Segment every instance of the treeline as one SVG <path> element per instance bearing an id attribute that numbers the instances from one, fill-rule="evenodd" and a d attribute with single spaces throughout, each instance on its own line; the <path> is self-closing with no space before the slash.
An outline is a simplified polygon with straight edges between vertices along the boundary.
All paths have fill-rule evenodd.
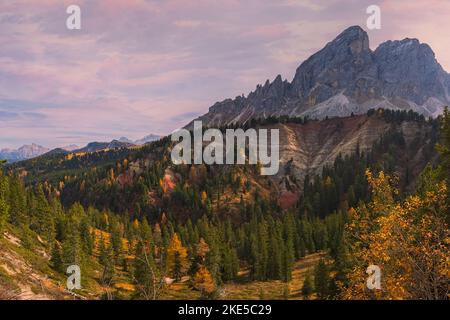
<path id="1" fill-rule="evenodd" d="M 57 194 L 47 185 L 39 184 L 35 188 L 25 187 L 18 177 L 0 175 L 0 218 L 2 230 L 7 222 L 18 228 L 23 246 L 31 250 L 35 246 L 37 236 L 41 237 L 51 254 L 50 262 L 55 271 L 63 273 L 69 265 L 77 264 L 87 273 L 96 263 L 102 267 L 101 284 L 109 286 L 114 285 L 118 272 L 135 285 L 137 298 L 157 298 L 163 291 L 165 278 L 170 277 L 177 281 L 186 276 L 190 276 L 191 285 L 208 297 L 213 296 L 219 286 L 225 282 L 236 280 L 240 269 L 248 269 L 250 273 L 248 280 L 265 280 L 274 279 L 287 281 L 291 279 L 294 261 L 310 253 L 329 249 L 335 250 L 334 245 L 342 235 L 345 217 L 341 214 L 331 215 L 324 220 L 301 218 L 291 213 L 283 214 L 271 211 L 270 206 L 262 200 L 244 205 L 244 214 L 250 219 L 242 224 L 207 216 L 181 223 L 163 213 L 156 223 L 149 224 L 146 218 L 139 220 L 105 211 L 100 211 L 92 207 L 86 209 L 77 202 L 67 209 L 62 207 Z"/>
<path id="2" fill-rule="evenodd" d="M 185 215 L 194 215 L 196 219 L 220 208 L 220 196 L 226 190 L 231 188 L 233 193 L 253 192 L 247 175 L 255 176 L 256 166 L 241 166 L 241 172 L 234 171 L 226 166 L 218 170 L 213 166 L 186 168 L 170 166 L 170 138 L 165 138 L 135 151 L 124 149 L 76 156 L 69 160 L 60 158 L 37 158 L 23 164 L 27 172 L 26 181 L 36 183 L 47 181 L 60 192 L 62 204 L 67 207 L 76 202 L 80 202 L 85 207 L 94 206 L 100 210 L 108 209 L 114 212 L 126 213 L 133 218 L 140 218 L 144 215 L 154 222 L 163 211 L 177 211 L 180 206 L 187 208 Z M 316 183 L 317 177 L 309 176 L 304 184 L 304 201 L 299 202 L 302 211 L 307 210 L 311 215 L 322 217 L 334 211 L 342 204 L 342 200 L 348 196 L 351 206 L 361 199 L 367 199 L 367 194 L 363 194 L 367 185 L 364 185 L 364 168 L 382 162 L 377 169 L 392 172 L 401 157 L 401 151 L 405 151 L 402 142 L 401 132 L 397 130 L 382 138 L 379 143 L 380 147 L 366 155 L 357 153 L 352 159 L 345 159 L 347 167 L 343 168 L 342 162 L 339 158 L 332 168 L 325 168 L 320 183 Z M 150 201 L 152 197 L 163 198 L 164 191 L 160 185 L 160 180 L 164 177 L 166 168 L 171 168 L 182 177 L 182 185 L 177 184 L 172 197 L 165 197 L 162 202 Z M 381 110 L 368 112 L 373 117 L 373 112 L 389 119 L 422 121 L 423 117 L 414 112 Z M 262 125 L 264 121 L 273 122 L 294 122 L 303 123 L 309 119 L 286 117 L 270 117 L 266 119 L 252 120 L 251 126 Z M 429 160 L 434 154 L 433 146 L 437 138 L 437 124 L 433 122 L 430 141 L 424 148 L 425 158 Z M 137 164 L 143 168 L 142 172 L 135 173 L 129 164 Z M 199 178 L 193 181 L 191 171 L 198 171 Z M 207 200 L 201 200 L 202 191 L 206 192 Z M 357 168 L 357 174 L 352 174 L 353 168 Z M 405 176 L 412 179 L 408 171 Z M 193 182 L 185 186 L 185 181 Z M 17 167 L 8 167 L 14 171 Z"/>
<path id="3" fill-rule="evenodd" d="M 424 115 L 418 113 L 412 110 L 398 110 L 384 109 L 380 108 L 378 109 L 369 109 L 366 115 L 370 117 L 375 115 L 381 117 L 389 123 L 395 122 L 399 124 L 405 121 L 427 122 L 427 121 L 438 125 L 438 120 L 431 118 L 426 119 Z"/>
<path id="4" fill-rule="evenodd" d="M 415 193 L 401 196 L 397 179 L 381 170 L 376 173 L 367 168 L 365 174 L 368 183 L 369 199 L 365 202 L 361 202 L 348 210 L 347 220 L 341 240 L 337 245 L 337 251 L 331 251 L 327 259 L 322 261 L 315 267 L 314 274 L 306 277 L 302 292 L 306 298 L 314 291 L 319 299 L 382 299 L 449 300 L 449 277 L 450 265 L 448 259 L 450 252 L 448 241 L 450 237 L 450 194 L 449 190 L 450 176 L 450 112 L 446 109 L 443 116 L 439 121 L 440 127 L 440 140 L 436 145 L 439 155 L 437 163 L 427 165 L 416 181 Z M 380 287 L 375 289 L 366 287 L 368 265 L 374 265 L 381 270 Z"/>
<path id="5" fill-rule="evenodd" d="M 18 176 L 0 174 L 0 232 L 9 223 L 19 230 L 23 246 L 32 250 L 38 234 L 51 253 L 51 267 L 62 274 L 68 265 L 79 264 L 85 273 L 100 266 L 103 273 L 98 280 L 103 286 L 112 287 L 118 279 L 126 279 L 135 286 L 135 298 L 154 299 L 162 295 L 168 277 L 178 282 L 188 275 L 191 286 L 201 292 L 204 297 L 215 297 L 222 283 L 239 280 L 238 270 L 248 270 L 248 280 L 275 280 L 290 281 L 294 262 L 307 254 L 328 251 L 330 260 L 321 262 L 312 276 L 306 281 L 305 296 L 311 294 L 313 286 L 318 298 L 335 298 L 344 296 L 356 281 L 349 272 L 362 255 L 355 256 L 352 251 L 362 253 L 364 249 L 356 245 L 348 228 L 358 217 L 363 217 L 369 211 L 376 213 L 374 189 L 380 192 L 389 187 L 384 179 L 379 183 L 367 174 L 369 168 L 373 175 L 402 173 L 406 180 L 410 180 L 408 162 L 402 162 L 411 150 L 406 150 L 404 137 L 400 130 L 391 130 L 374 145 L 371 152 L 364 153 L 357 150 L 353 155 L 337 158 L 332 166 L 325 167 L 321 175 L 307 176 L 303 184 L 303 193 L 295 207 L 287 211 L 281 209 L 273 198 L 262 196 L 263 191 L 258 186 L 270 189 L 270 179 L 258 178 L 257 167 L 245 165 L 229 167 L 180 165 L 167 172 L 170 163 L 168 153 L 169 139 L 164 139 L 102 166 L 85 168 L 75 175 L 67 175 L 54 184 L 40 183 L 26 186 Z M 440 181 L 448 179 L 449 147 L 447 140 L 440 148 L 442 165 Z M 147 164 L 142 174 L 129 176 L 131 163 L 148 159 L 149 152 L 160 152 Z M 423 150 L 425 161 L 431 160 L 438 130 L 432 129 Z M 384 111 L 383 114 L 393 121 L 414 115 Z M 400 191 L 393 192 L 390 210 L 403 199 Z M 378 230 L 369 228 L 362 231 L 357 231 L 366 236 Z M 431 189 L 429 185 L 421 192 L 424 198 Z M 448 139 L 448 119 L 446 128 L 442 135 Z M 371 225 L 372 221 L 365 221 L 364 226 Z"/>
<path id="6" fill-rule="evenodd" d="M 315 217 L 323 218 L 339 209 L 346 210 L 351 207 L 357 206 L 360 201 L 365 202 L 370 201 L 370 193 L 366 176 L 367 168 L 376 173 L 382 171 L 402 178 L 400 186 L 406 187 L 416 178 L 411 175 L 412 169 L 408 160 L 408 154 L 414 155 L 417 148 L 421 147 L 424 167 L 436 153 L 434 148 L 438 138 L 437 130 L 431 130 L 429 136 L 417 143 L 412 145 L 407 148 L 404 135 L 400 130 L 390 130 L 376 141 L 370 151 L 365 153 L 360 151 L 358 146 L 355 153 L 343 157 L 339 155 L 331 166 L 324 166 L 322 174 L 311 177 L 306 175 L 303 185 L 303 191 L 297 206 L 300 214 Z M 424 132 L 425 136 L 429 133 Z"/>
<path id="7" fill-rule="evenodd" d="M 92 205 L 101 210 L 108 209 L 112 211 L 126 213 L 129 217 L 141 219 L 144 215 L 150 222 L 155 222 L 163 212 L 168 212 L 176 219 L 184 221 L 189 217 L 195 221 L 205 215 L 212 218 L 213 213 L 222 217 L 232 215 L 241 221 L 249 218 L 242 209 L 242 204 L 230 204 L 232 199 L 249 198 L 256 201 L 262 191 L 256 186 L 255 181 L 263 188 L 271 190 L 270 179 L 259 178 L 257 166 L 222 166 L 188 165 L 170 166 L 168 155 L 163 155 L 160 160 L 152 161 L 138 177 L 130 175 L 129 159 L 101 168 L 94 168 L 75 178 L 66 177 L 60 185 L 62 204 L 67 207 L 76 202 L 80 202 L 85 208 Z M 357 205 L 359 201 L 367 201 L 369 197 L 367 181 L 365 174 L 366 167 L 376 172 L 382 171 L 399 174 L 403 189 L 414 181 L 413 168 L 409 160 L 418 154 L 423 158 L 421 162 L 423 166 L 435 156 L 434 146 L 437 140 L 437 130 L 432 129 L 424 131 L 424 137 L 407 146 L 402 131 L 394 128 L 381 137 L 367 153 L 360 152 L 358 147 L 355 153 L 345 156 L 338 156 L 332 165 L 323 168 L 321 175 L 306 176 L 302 186 L 296 185 L 303 191 L 296 207 L 301 216 L 324 218 L 331 213 Z M 171 168 L 174 188 L 167 191 L 165 177 L 167 168 Z M 275 199 L 271 199 L 268 205 L 274 211 L 280 210 Z M 293 175 L 290 180 L 298 183 Z M 422 152 L 416 151 L 420 147 Z"/>

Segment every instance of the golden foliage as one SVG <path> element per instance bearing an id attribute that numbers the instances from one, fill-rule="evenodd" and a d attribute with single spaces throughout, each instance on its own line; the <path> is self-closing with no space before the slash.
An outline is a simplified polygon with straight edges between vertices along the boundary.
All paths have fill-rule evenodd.
<path id="1" fill-rule="evenodd" d="M 204 204 L 207 199 L 207 195 L 206 191 L 202 191 L 201 194 L 201 200 L 203 204 Z"/>
<path id="2" fill-rule="evenodd" d="M 208 245 L 202 237 L 197 245 L 197 254 L 202 260 L 203 261 L 205 259 L 206 255 L 210 250 L 209 246 Z"/>
<path id="3" fill-rule="evenodd" d="M 211 274 L 205 266 L 200 266 L 199 270 L 197 272 L 194 277 L 193 282 L 193 287 L 198 290 L 205 294 L 210 294 L 214 292 L 216 287 L 213 278 Z"/>
<path id="4" fill-rule="evenodd" d="M 369 170 L 367 175 L 372 194 L 372 200 L 367 207 L 362 205 L 348 215 L 350 220 L 346 230 L 346 237 L 350 239 L 352 256 L 354 260 L 354 267 L 349 276 L 349 286 L 344 289 L 344 298 L 351 299 L 444 299 L 449 295 L 450 250 L 450 235 L 446 217 L 450 211 L 447 201 L 447 188 L 444 182 L 440 183 L 437 191 L 430 191 L 422 196 L 410 196 L 401 203 L 396 203 L 394 199 L 398 191 L 392 187 L 392 180 L 382 172 L 375 178 Z M 366 269 L 371 264 L 378 265 L 381 269 L 381 290 L 370 291 L 366 287 Z"/>
<path id="5" fill-rule="evenodd" d="M 187 248 L 183 247 L 183 246 L 179 238 L 177 233 L 174 233 L 171 239 L 167 249 L 167 267 L 170 274 L 176 278 L 180 278 L 180 275 L 185 273 L 188 269 L 189 265 L 188 256 L 188 252 Z"/>

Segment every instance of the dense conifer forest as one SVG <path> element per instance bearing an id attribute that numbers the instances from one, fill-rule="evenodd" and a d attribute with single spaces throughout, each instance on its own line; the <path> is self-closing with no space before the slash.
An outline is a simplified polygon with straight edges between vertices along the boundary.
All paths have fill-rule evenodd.
<path id="1" fill-rule="evenodd" d="M 307 175 L 302 184 L 302 193 L 295 205 L 288 209 L 282 209 L 272 192 L 272 181 L 257 174 L 258 166 L 242 165 L 238 166 L 170 165 L 171 142 L 168 137 L 141 148 L 113 150 L 80 155 L 54 154 L 11 165 L 3 164 L 3 171 L 0 175 L 0 229 L 4 232 L 15 232 L 26 250 L 34 250 L 38 243 L 49 253 L 48 266 L 57 276 L 64 277 L 67 266 L 77 264 L 82 268 L 84 286 L 91 287 L 94 280 L 103 288 L 101 299 L 155 299 L 167 297 L 168 283 L 185 283 L 203 298 L 212 299 L 221 297 L 221 289 L 227 283 L 277 280 L 286 283 L 291 282 L 295 263 L 306 256 L 317 253 L 323 257 L 304 278 L 302 292 L 303 298 L 334 299 L 374 298 L 448 298 L 449 236 L 450 116 L 448 111 L 436 121 L 411 112 L 370 110 L 367 116 L 383 118 L 386 122 L 401 125 L 405 120 L 425 123 L 432 128 L 430 143 L 421 149 L 428 162 L 420 176 L 414 176 L 404 162 L 405 142 L 400 130 L 391 130 L 377 141 L 369 152 L 357 151 L 351 155 L 337 157 L 333 164 L 324 167 L 321 174 Z M 383 290 L 373 293 L 364 289 L 365 267 L 373 262 L 387 270 Z M 252 121 L 251 127 L 280 123 L 306 123 L 314 120 L 283 117 Z M 0 284 L 7 283 L 8 276 L 0 273 Z"/>

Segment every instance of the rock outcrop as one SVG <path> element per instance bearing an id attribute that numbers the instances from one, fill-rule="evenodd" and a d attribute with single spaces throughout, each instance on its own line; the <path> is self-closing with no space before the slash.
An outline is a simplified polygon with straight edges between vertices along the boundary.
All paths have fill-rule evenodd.
<path id="1" fill-rule="evenodd" d="M 382 44 L 374 51 L 370 50 L 368 34 L 361 28 L 355 25 L 347 29 L 322 49 L 301 64 L 298 68 L 291 83 L 278 76 L 272 82 L 266 81 L 264 85 L 260 85 L 246 97 L 242 96 L 215 103 L 205 115 L 198 118 L 211 126 L 216 126 L 239 123 L 244 123 L 252 118 L 264 118 L 283 115 L 300 116 L 321 119 L 328 117 L 341 117 L 353 114 L 362 114 L 373 108 L 412 110 L 428 117 L 435 117 L 441 113 L 444 106 L 450 104 L 450 75 L 439 65 L 431 48 L 415 39 L 406 39 L 399 41 L 388 41 Z"/>

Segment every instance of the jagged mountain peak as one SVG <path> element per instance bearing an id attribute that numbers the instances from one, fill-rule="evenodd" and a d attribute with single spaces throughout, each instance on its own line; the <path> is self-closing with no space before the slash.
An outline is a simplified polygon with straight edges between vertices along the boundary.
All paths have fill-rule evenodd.
<path id="1" fill-rule="evenodd" d="M 352 26 L 346 29 L 337 36 L 334 40 L 330 42 L 327 46 L 338 45 L 342 46 L 346 46 L 357 43 L 361 45 L 361 49 L 365 51 L 370 50 L 369 45 L 369 38 L 367 32 L 362 29 L 361 27 L 356 25 L 357 26 Z"/>
<path id="2" fill-rule="evenodd" d="M 351 26 L 302 63 L 297 69 L 293 81 L 289 82 L 277 76 L 272 83 L 268 80 L 262 85 L 257 85 L 256 89 L 247 96 L 241 96 L 215 103 L 210 109 L 208 113 L 200 118 L 212 126 L 247 122 L 250 118 L 261 118 L 284 115 L 295 116 L 304 116 L 321 119 L 326 117 L 347 116 L 352 113 L 361 114 L 372 108 L 412 110 L 426 116 L 436 116 L 442 112 L 444 106 L 450 104 L 450 75 L 444 71 L 436 59 L 433 51 L 430 46 L 414 38 L 408 38 L 401 40 L 390 40 L 383 43 L 374 51 L 370 50 L 368 34 L 359 26 Z"/>

